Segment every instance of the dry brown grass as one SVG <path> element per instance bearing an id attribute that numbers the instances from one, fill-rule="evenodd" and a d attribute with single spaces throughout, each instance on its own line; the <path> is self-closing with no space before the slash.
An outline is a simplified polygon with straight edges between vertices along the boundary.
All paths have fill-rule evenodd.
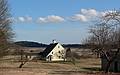
<path id="1" fill-rule="evenodd" d="M 5 57 L 4 59 L 1 59 L 0 64 L 0 75 L 89 75 L 93 74 L 93 73 L 96 75 L 95 73 L 100 71 L 98 70 L 100 67 L 100 59 L 96 58 L 81 58 L 81 59 L 76 61 L 75 65 L 74 65 L 70 62 L 55 62 L 49 63 L 41 61 L 40 60 L 36 62 L 27 62 L 21 69 L 17 67 L 21 64 L 19 63 L 21 62 L 13 61 L 17 59 L 13 58 L 15 57 L 13 56 L 9 57 Z"/>

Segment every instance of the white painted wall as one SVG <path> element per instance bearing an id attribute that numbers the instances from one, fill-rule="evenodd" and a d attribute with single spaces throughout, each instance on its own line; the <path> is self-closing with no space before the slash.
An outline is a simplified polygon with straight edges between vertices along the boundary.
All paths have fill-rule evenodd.
<path id="1" fill-rule="evenodd" d="M 58 43 L 52 51 L 48 54 L 46 58 L 51 55 L 51 61 L 64 61 L 65 60 L 65 56 L 66 52 L 64 48 L 63 48 L 61 44 Z M 49 59 L 45 59 L 48 61 L 49 61 Z"/>

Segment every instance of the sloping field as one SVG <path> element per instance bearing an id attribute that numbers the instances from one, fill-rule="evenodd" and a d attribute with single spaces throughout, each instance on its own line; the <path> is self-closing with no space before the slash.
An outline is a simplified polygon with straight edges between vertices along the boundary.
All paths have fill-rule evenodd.
<path id="1" fill-rule="evenodd" d="M 40 60 L 35 62 L 35 61 L 28 62 L 22 67 L 24 68 L 18 68 L 18 67 L 20 64 L 20 62 L 16 61 L 15 60 L 14 56 L 7 56 L 9 57 L 5 57 L 4 59 L 1 59 L 0 64 L 0 75 L 106 75 L 104 74 L 100 74 L 102 73 L 98 74 L 98 73 L 100 69 L 100 59 L 94 58 L 81 58 L 80 60 L 76 60 L 75 63 L 76 64 L 74 64 L 70 62 L 53 62 L 49 63 L 44 61 L 40 61 Z M 108 74 L 111 75 L 120 75 L 118 74 Z"/>

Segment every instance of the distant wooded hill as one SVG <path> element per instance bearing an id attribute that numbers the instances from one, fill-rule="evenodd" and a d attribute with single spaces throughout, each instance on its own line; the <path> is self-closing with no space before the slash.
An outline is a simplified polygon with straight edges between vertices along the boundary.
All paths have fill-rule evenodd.
<path id="1" fill-rule="evenodd" d="M 45 47 L 49 45 L 40 43 L 37 42 L 25 41 L 19 41 L 14 43 L 17 45 L 19 45 L 23 47 Z"/>
<path id="2" fill-rule="evenodd" d="M 19 45 L 25 47 L 47 47 L 49 45 L 47 44 L 40 43 L 36 42 L 26 41 L 19 41 L 14 43 L 17 45 Z M 67 47 L 80 48 L 87 48 L 87 45 L 77 44 L 63 44 L 63 47 Z"/>

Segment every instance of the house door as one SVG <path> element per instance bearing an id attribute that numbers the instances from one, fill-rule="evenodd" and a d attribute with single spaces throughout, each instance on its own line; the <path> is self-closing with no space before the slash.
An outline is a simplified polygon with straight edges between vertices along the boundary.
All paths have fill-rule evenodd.
<path id="1" fill-rule="evenodd" d="M 117 72 L 118 72 L 118 63 L 119 62 L 115 61 L 114 66 L 114 71 Z"/>
<path id="2" fill-rule="evenodd" d="M 49 55 L 49 61 L 53 60 L 52 59 L 52 55 Z"/>

